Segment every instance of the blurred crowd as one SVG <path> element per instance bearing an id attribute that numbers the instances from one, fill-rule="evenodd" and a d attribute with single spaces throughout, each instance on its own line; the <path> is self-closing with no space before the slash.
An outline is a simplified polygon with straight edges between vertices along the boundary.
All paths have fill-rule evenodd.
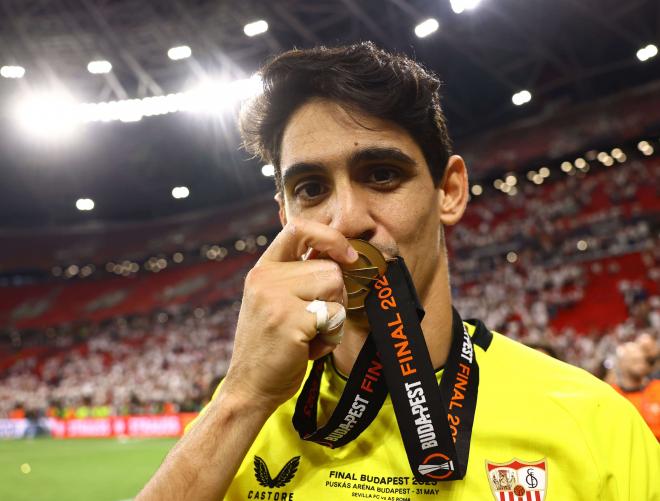
<path id="1" fill-rule="evenodd" d="M 454 303 L 464 318 L 480 318 L 490 328 L 595 374 L 631 398 L 644 414 L 660 417 L 660 390 L 646 403 L 645 389 L 659 376 L 658 345 L 660 334 L 660 253 L 657 214 L 640 204 L 641 190 L 660 187 L 660 164 L 633 160 L 624 167 L 585 176 L 568 176 L 547 186 L 521 185 L 518 196 L 495 195 L 473 199 L 465 223 L 452 229 L 448 236 Z M 66 418 L 134 414 L 157 414 L 200 410 L 226 372 L 230 358 L 239 302 L 225 301 L 212 307 L 181 307 L 134 318 L 118 318 L 102 324 L 52 328 L 45 332 L 11 332 L 13 345 L 24 349 L 33 346 L 48 347 L 37 355 L 20 358 L 0 374 L 0 417 L 47 416 Z M 587 332 L 570 327 L 554 328 L 553 321 L 564 311 L 586 302 L 589 283 L 593 276 L 603 276 L 627 310 L 627 318 Z M 623 275 L 617 256 L 638 255 L 643 271 Z M 608 317 L 607 305 L 603 305 L 602 317 Z"/>
<path id="2" fill-rule="evenodd" d="M 497 266 L 508 252 L 513 252 L 546 269 L 572 262 L 628 253 L 650 247 L 647 243 L 656 237 L 658 224 L 657 201 L 660 197 L 660 162 L 630 160 L 625 165 L 589 174 L 583 172 L 540 186 L 516 180 L 517 196 L 476 196 L 469 205 L 466 221 L 451 228 L 448 241 L 452 256 L 453 281 L 459 284 L 482 279 L 483 275 Z M 640 201 L 644 199 L 656 198 L 656 207 L 650 208 Z"/>
<path id="3" fill-rule="evenodd" d="M 42 361 L 35 357 L 21 359 L 9 369 L 0 386 L 0 417 L 18 417 L 36 413 L 62 418 L 136 414 L 157 414 L 199 410 L 208 400 L 212 391 L 226 371 L 231 352 L 236 314 L 236 306 L 226 305 L 211 311 L 201 308 L 180 312 L 160 312 L 150 317 L 137 317 L 129 320 L 119 319 L 102 326 L 89 326 L 72 329 L 62 328 L 52 336 L 58 347 Z M 27 335 L 26 345 L 48 342 L 43 336 Z"/>

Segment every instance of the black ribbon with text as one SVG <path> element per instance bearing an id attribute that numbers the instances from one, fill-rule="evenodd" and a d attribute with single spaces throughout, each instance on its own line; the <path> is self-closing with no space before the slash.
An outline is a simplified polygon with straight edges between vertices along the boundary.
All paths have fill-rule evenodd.
<path id="1" fill-rule="evenodd" d="M 424 314 L 403 258 L 389 262 L 387 272 L 374 283 L 365 303 L 371 331 L 357 359 L 336 407 L 325 425 L 317 429 L 317 406 L 322 375 L 327 357 L 315 361 L 296 403 L 293 423 L 301 438 L 333 448 L 342 446 L 358 437 L 376 417 L 389 391 L 405 449 L 413 475 L 420 481 L 445 481 L 462 479 L 466 473 L 479 384 L 479 372 L 472 341 L 458 313 L 453 309 L 451 344 L 439 386 L 420 324 Z M 481 322 L 477 322 L 475 336 L 489 341 L 490 333 Z"/>

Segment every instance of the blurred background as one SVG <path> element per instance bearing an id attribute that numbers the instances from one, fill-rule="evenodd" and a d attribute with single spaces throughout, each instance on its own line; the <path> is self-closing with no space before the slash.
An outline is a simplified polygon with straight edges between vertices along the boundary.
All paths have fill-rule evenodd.
<path id="1" fill-rule="evenodd" d="M 455 304 L 465 318 L 481 318 L 487 326 L 595 374 L 632 400 L 659 437 L 660 433 L 660 391 L 658 387 L 660 155 L 660 3 L 651 0 L 301 0 L 0 0 L 0 500 L 128 500 L 144 485 L 184 427 L 208 400 L 227 369 L 245 274 L 279 230 L 271 169 L 242 152 L 235 122 L 241 101 L 257 93 L 261 82 L 254 72 L 271 56 L 291 48 L 371 40 L 383 48 L 408 54 L 441 75 L 443 102 L 456 152 L 467 158 L 471 183 L 471 202 L 463 222 L 448 233 Z"/>

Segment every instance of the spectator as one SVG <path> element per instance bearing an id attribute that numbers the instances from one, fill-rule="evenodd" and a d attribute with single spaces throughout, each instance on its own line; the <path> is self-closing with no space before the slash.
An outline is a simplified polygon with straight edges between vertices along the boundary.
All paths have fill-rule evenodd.
<path id="1" fill-rule="evenodd" d="M 639 342 L 629 342 L 620 346 L 617 350 L 617 364 L 616 369 L 617 383 L 612 386 L 621 394 L 633 403 L 658 439 L 660 439 L 660 380 L 653 380 L 649 379 L 651 367 Z"/>

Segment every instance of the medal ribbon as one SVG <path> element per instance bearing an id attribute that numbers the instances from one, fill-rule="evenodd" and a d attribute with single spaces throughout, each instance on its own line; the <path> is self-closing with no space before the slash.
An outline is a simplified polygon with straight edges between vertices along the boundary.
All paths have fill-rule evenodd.
<path id="1" fill-rule="evenodd" d="M 335 409 L 326 424 L 317 429 L 317 407 L 321 378 L 327 357 L 315 361 L 299 396 L 293 418 L 293 423 L 301 438 L 333 448 L 342 446 L 358 437 L 376 417 L 389 391 L 397 421 L 413 475 L 420 481 L 445 481 L 462 479 L 466 472 L 479 383 L 479 370 L 471 340 L 458 313 L 453 309 L 451 345 L 439 386 L 420 325 L 424 313 L 403 259 L 398 258 L 388 264 L 387 272 L 376 281 L 364 304 L 372 330 L 360 352 Z M 489 344 L 491 335 L 482 323 L 477 322 L 475 335 Z"/>

